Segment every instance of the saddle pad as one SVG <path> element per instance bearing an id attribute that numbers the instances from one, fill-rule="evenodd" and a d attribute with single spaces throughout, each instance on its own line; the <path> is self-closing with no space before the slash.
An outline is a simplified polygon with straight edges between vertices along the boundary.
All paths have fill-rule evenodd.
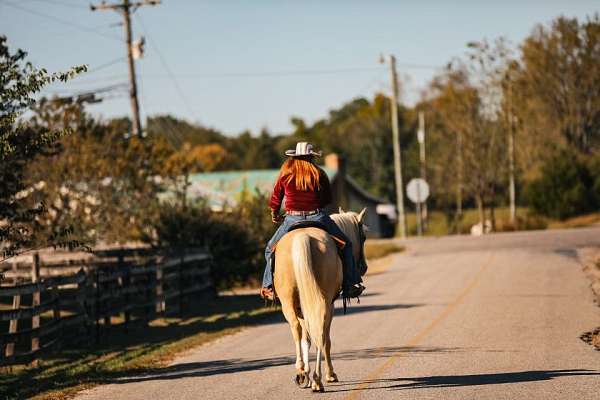
<path id="1" fill-rule="evenodd" d="M 344 246 L 345 248 L 346 243 L 345 241 L 333 235 L 329 234 L 329 236 L 333 239 L 337 246 L 339 250 L 343 250 Z M 279 241 L 273 245 L 271 249 L 274 254 L 276 252 L 276 248 L 279 242 Z"/>

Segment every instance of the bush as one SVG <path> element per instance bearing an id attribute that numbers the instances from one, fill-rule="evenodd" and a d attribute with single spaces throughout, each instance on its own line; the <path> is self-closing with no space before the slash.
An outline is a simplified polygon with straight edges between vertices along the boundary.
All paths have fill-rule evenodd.
<path id="1" fill-rule="evenodd" d="M 274 229 L 266 204 L 265 196 L 257 195 L 250 198 L 241 200 L 236 208 L 225 212 L 214 212 L 204 205 L 184 208 L 170 204 L 163 204 L 154 227 L 156 237 L 151 241 L 152 245 L 169 248 L 207 247 L 214 259 L 212 275 L 218 288 L 223 289 L 241 283 L 256 282 L 260 279 L 265 264 L 264 257 L 264 248 Z"/>
<path id="2" fill-rule="evenodd" d="M 594 210 L 598 207 L 599 197 L 594 188 L 594 184 L 600 186 L 597 178 L 595 183 L 594 178 L 590 170 L 590 164 L 574 153 L 566 150 L 562 150 L 548 158 L 542 166 L 540 177 L 532 182 L 526 189 L 526 196 L 533 211 L 542 215 L 563 220 L 570 217 L 580 215 Z"/>
<path id="3" fill-rule="evenodd" d="M 496 226 L 496 232 L 507 232 L 525 230 L 542 230 L 548 228 L 548 222 L 542 217 L 538 215 L 532 214 L 527 213 L 525 216 L 519 215 L 516 217 L 516 221 L 512 223 L 508 220 L 501 220 L 497 221 Z"/>

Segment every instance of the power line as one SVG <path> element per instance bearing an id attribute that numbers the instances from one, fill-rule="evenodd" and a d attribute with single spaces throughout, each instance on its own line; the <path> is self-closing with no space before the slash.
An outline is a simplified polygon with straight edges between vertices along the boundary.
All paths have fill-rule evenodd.
<path id="1" fill-rule="evenodd" d="M 30 1 L 41 2 L 41 3 L 57 5 L 64 7 L 75 8 L 84 9 L 88 9 L 88 6 L 86 5 L 81 4 L 69 3 L 63 1 L 55 0 L 27 0 Z"/>
<path id="2" fill-rule="evenodd" d="M 160 0 L 147 0 L 130 2 L 129 0 L 123 0 L 119 3 L 109 4 L 104 1 L 98 5 L 90 5 L 91 11 L 97 11 L 112 10 L 122 15 L 125 31 L 125 40 L 127 55 L 130 84 L 130 101 L 132 109 L 133 130 L 133 134 L 142 137 L 141 123 L 139 113 L 139 104 L 137 94 L 136 74 L 134 60 L 134 46 L 132 39 L 131 14 L 139 8 L 143 6 L 155 6 L 160 4 Z M 138 52 L 142 52 L 143 41 L 136 46 Z"/>
<path id="3" fill-rule="evenodd" d="M 126 60 L 126 57 L 120 57 L 113 60 L 90 69 L 86 72 L 86 74 L 93 73 L 116 64 L 118 63 Z"/>
<path id="4" fill-rule="evenodd" d="M 303 75 L 323 75 L 341 73 L 348 73 L 381 70 L 381 67 L 359 67 L 357 68 L 347 68 L 311 70 L 296 70 L 278 71 L 256 72 L 241 72 L 219 73 L 190 73 L 172 74 L 181 78 L 210 78 L 215 77 L 219 78 L 244 77 L 267 77 L 280 76 Z M 153 75 L 156 77 L 160 77 L 160 75 Z"/>
<path id="5" fill-rule="evenodd" d="M 76 96 L 84 94 L 93 93 L 103 93 L 113 91 L 120 89 L 127 88 L 127 82 L 124 82 L 111 85 L 98 88 L 91 89 L 83 89 L 72 91 L 74 90 L 64 89 L 50 90 L 45 93 L 52 94 L 69 94 L 73 96 Z"/>
<path id="6" fill-rule="evenodd" d="M 122 43 L 122 40 L 118 36 L 107 34 L 99 31 L 95 29 L 92 29 L 82 25 L 76 24 L 68 20 L 57 17 L 26 8 L 21 6 L 7 1 L 1 3 L 13 8 L 44 18 L 54 21 L 61 24 L 66 25 L 84 32 L 91 33 L 113 40 L 117 40 Z"/>
<path id="7" fill-rule="evenodd" d="M 112 75 L 108 76 L 100 77 L 96 79 L 84 79 L 80 80 L 75 77 L 73 81 L 69 81 L 66 83 L 62 83 L 62 85 L 71 86 L 78 86 L 99 83 L 105 83 L 117 80 L 123 79 L 127 79 L 127 74 L 121 74 L 119 75 Z"/>
<path id="8" fill-rule="evenodd" d="M 366 91 L 371 88 L 374 84 L 378 82 L 381 76 L 386 70 L 382 68 L 378 70 L 376 74 L 370 79 L 368 83 L 361 88 L 358 92 L 360 94 Z"/>
<path id="9" fill-rule="evenodd" d="M 272 77 L 285 76 L 308 75 L 323 75 L 345 73 L 350 73 L 376 71 L 381 74 L 384 70 L 382 67 L 350 67 L 348 68 L 317 69 L 297 70 L 267 71 L 263 72 L 233 72 L 221 73 L 217 72 L 213 73 L 172 73 L 166 76 L 167 77 L 173 76 L 184 79 L 203 78 L 227 78 L 238 77 L 242 78 L 247 77 Z M 157 78 L 166 77 L 163 75 L 157 74 L 146 75 L 144 76 L 151 78 Z M 433 69 L 441 68 L 442 67 L 430 66 L 421 65 L 422 68 Z M 409 64 L 413 67 L 405 67 L 408 68 L 414 68 L 416 64 Z"/>
<path id="10" fill-rule="evenodd" d="M 148 39 L 151 45 L 156 52 L 163 66 L 177 91 L 182 102 L 185 106 L 192 117 L 196 114 L 195 113 L 190 105 L 188 100 L 180 86 L 176 78 L 158 47 L 154 41 L 149 35 L 144 23 L 142 19 L 139 15 L 135 15 L 144 33 Z"/>

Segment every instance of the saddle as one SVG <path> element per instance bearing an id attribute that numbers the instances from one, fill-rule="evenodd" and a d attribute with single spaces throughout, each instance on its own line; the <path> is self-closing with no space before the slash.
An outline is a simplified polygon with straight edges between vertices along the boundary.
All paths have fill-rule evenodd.
<path id="1" fill-rule="evenodd" d="M 323 223 L 316 221 L 311 221 L 305 220 L 307 221 L 299 221 L 293 224 L 289 229 L 287 233 L 289 233 L 294 230 L 305 228 L 317 228 L 327 232 L 326 227 Z M 345 241 L 335 236 L 328 233 L 330 237 L 334 240 L 340 252 L 346 244 Z M 272 246 L 273 255 L 275 253 L 278 242 Z M 274 268 L 274 263 L 272 265 Z"/>
<path id="2" fill-rule="evenodd" d="M 327 232 L 326 226 L 322 223 L 317 221 L 310 221 L 307 220 L 303 221 L 299 221 L 295 223 L 291 226 L 286 234 L 294 230 L 305 228 L 316 228 L 320 229 L 324 231 L 333 239 L 337 246 L 338 250 L 338 254 L 342 259 L 342 251 L 346 244 L 346 242 L 340 238 Z M 271 263 L 271 269 L 274 274 L 275 268 L 275 261 L 276 249 L 278 242 L 277 242 L 272 246 Z M 277 296 L 274 286 L 273 289 L 273 304 L 275 304 Z M 346 313 L 347 301 L 349 300 L 345 298 L 343 299 L 344 309 L 344 314 Z M 341 295 L 341 290 L 336 297 L 336 299 Z"/>

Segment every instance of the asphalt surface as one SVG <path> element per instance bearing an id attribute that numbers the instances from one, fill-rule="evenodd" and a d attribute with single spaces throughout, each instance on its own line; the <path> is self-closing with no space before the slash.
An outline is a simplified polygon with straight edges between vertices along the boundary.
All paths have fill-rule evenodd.
<path id="1" fill-rule="evenodd" d="M 600 354 L 579 339 L 579 335 L 600 325 L 600 309 L 593 302 L 592 294 L 577 257 L 577 249 L 600 245 L 600 228 L 584 229 L 489 235 L 485 237 L 454 237 L 408 241 L 408 252 L 394 257 L 388 271 L 366 278 L 367 295 L 344 316 L 338 311 L 332 326 L 333 363 L 341 382 L 326 385 L 325 394 L 314 394 L 308 389 L 298 389 L 292 381 L 294 374 L 294 347 L 287 323 L 275 322 L 247 330 L 196 349 L 191 349 L 173 364 L 154 374 L 127 378 L 81 393 L 80 399 L 300 399 L 312 397 L 346 399 L 600 399 Z"/>

